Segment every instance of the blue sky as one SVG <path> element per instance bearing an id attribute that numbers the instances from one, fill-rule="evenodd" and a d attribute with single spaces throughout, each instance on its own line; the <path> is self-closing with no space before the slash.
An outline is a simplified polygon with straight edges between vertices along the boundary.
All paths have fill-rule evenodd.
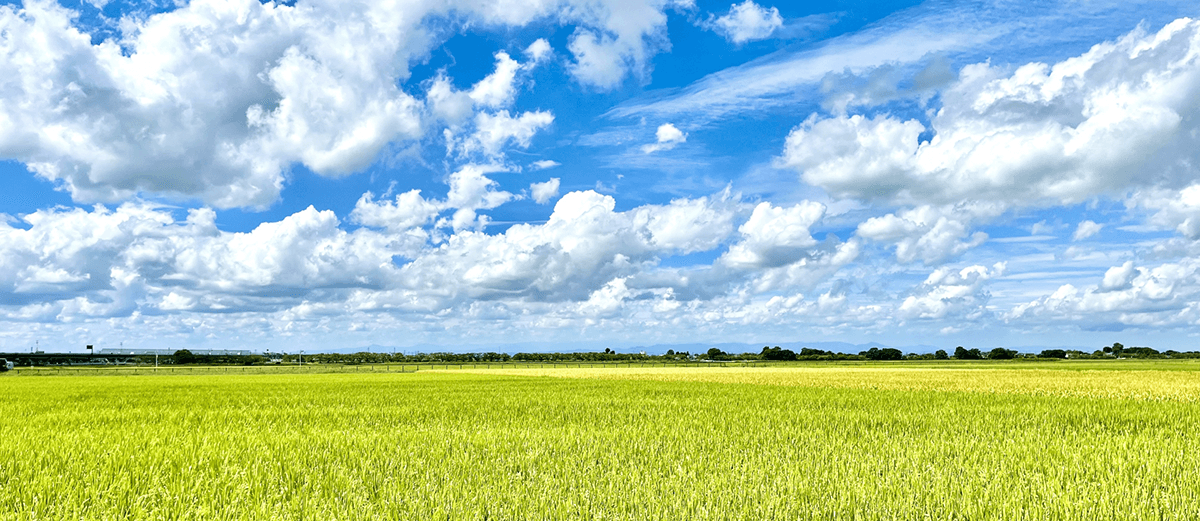
<path id="1" fill-rule="evenodd" d="M 0 3 L 0 351 L 50 346 L 255 348 L 310 351 L 364 346 L 565 349 L 683 343 L 833 341 L 950 347 L 1148 345 L 1192 351 L 1200 322 L 1200 23 L 1195 2 L 730 2 L 611 0 L 266 3 L 225 0 L 138 3 L 97 1 Z"/>

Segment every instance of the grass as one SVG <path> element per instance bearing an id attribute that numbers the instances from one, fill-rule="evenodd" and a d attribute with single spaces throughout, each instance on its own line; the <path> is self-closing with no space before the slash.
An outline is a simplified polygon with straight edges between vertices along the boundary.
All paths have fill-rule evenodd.
<path id="1" fill-rule="evenodd" d="M 0 377 L 0 519 L 1084 519 L 1200 519 L 1200 455 L 1193 445 L 1200 428 L 1196 364 L 1177 362 L 1106 362 L 1102 365 L 1063 362 L 1038 364 L 792 366 L 763 368 L 482 369 L 404 373 L 246 374 L 182 376 Z"/>

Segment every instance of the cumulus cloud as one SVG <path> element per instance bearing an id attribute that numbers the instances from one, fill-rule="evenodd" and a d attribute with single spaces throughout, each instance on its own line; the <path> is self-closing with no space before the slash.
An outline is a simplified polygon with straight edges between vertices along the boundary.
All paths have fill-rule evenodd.
<path id="1" fill-rule="evenodd" d="M 459 125 L 473 114 L 473 101 L 468 91 L 456 91 L 451 80 L 444 75 L 439 75 L 431 83 L 426 96 L 426 103 L 433 115 L 449 125 Z"/>
<path id="2" fill-rule="evenodd" d="M 1099 287 L 1100 291 L 1111 291 L 1128 289 L 1132 283 L 1133 277 L 1139 272 L 1134 268 L 1133 261 L 1126 261 L 1123 265 L 1109 268 L 1105 273 Z"/>
<path id="3" fill-rule="evenodd" d="M 265 223 L 246 233 L 219 232 L 214 224 L 215 214 L 211 209 L 194 210 L 180 223 L 169 212 L 142 204 L 125 204 L 112 211 L 100 206 L 89 212 L 80 209 L 39 211 L 23 218 L 29 229 L 0 226 L 5 274 L 0 280 L 0 303 L 18 306 L 15 317 L 33 308 L 53 311 L 54 321 L 184 310 L 216 312 L 270 309 L 327 292 L 337 293 L 351 287 L 382 288 L 396 271 L 389 259 L 404 247 L 397 241 L 366 231 L 352 233 L 341 230 L 333 213 L 309 208 L 275 223 Z"/>
<path id="4" fill-rule="evenodd" d="M 540 204 L 547 204 L 553 198 L 558 196 L 559 192 L 560 182 L 560 178 L 551 178 L 550 180 L 539 183 L 532 183 L 530 187 L 530 192 L 534 201 Z"/>
<path id="5" fill-rule="evenodd" d="M 495 54 L 496 62 L 495 71 L 474 85 L 467 95 L 478 105 L 491 108 L 498 108 L 510 105 L 515 98 L 515 80 L 520 64 L 514 60 L 504 51 L 500 51 Z"/>
<path id="6" fill-rule="evenodd" d="M 997 263 L 989 268 L 985 266 L 975 265 L 957 271 L 949 268 L 940 268 L 931 273 L 922 284 L 915 289 L 913 294 L 906 297 L 897 310 L 901 317 L 908 319 L 942 319 L 952 316 L 967 320 L 976 320 L 990 313 L 986 307 L 989 295 L 984 289 L 985 282 L 1004 275 L 1006 268 L 1006 263 Z"/>
<path id="7" fill-rule="evenodd" d="M 627 288 L 625 278 L 617 278 L 610 281 L 603 287 L 593 292 L 586 301 L 579 304 L 579 313 L 590 317 L 610 316 L 616 313 L 621 307 L 626 299 L 634 294 Z"/>
<path id="8" fill-rule="evenodd" d="M 560 198 L 546 224 L 518 224 L 499 234 L 484 233 L 473 211 L 496 207 L 515 196 L 496 189 L 486 167 L 470 167 L 454 173 L 446 200 L 430 200 L 413 190 L 382 201 L 364 194 L 351 214 L 351 220 L 365 226 L 348 232 L 334 213 L 309 208 L 241 234 L 218 230 L 213 209 L 192 210 L 185 220 L 177 220 L 170 211 L 141 203 L 108 208 L 43 210 L 23 217 L 20 226 L 0 221 L 0 314 L 10 319 L 55 321 L 140 314 L 203 313 L 289 313 L 291 317 L 346 313 L 351 310 L 438 313 L 478 301 L 496 301 L 515 310 L 542 302 L 587 302 L 601 315 L 621 288 L 618 279 L 654 270 L 660 256 L 715 249 L 732 232 L 739 205 L 730 193 L 615 211 L 615 199 L 590 191 L 569 193 Z M 660 306 L 670 307 L 670 285 L 629 289 L 658 296 Z M 434 241 L 429 227 L 454 227 L 454 232 Z M 396 256 L 412 260 L 402 265 L 395 262 Z M 432 223 L 443 211 L 451 214 Z"/>
<path id="9" fill-rule="evenodd" d="M 464 230 L 453 235 L 435 249 L 425 253 L 402 268 L 405 289 L 373 296 L 361 306 L 387 307 L 399 302 L 412 302 L 417 294 L 439 306 L 451 305 L 467 298 L 488 300 L 515 299 L 543 302 L 585 299 L 614 278 L 627 277 L 652 268 L 658 256 L 716 247 L 730 230 L 737 208 L 728 195 L 696 199 L 678 200 L 666 205 L 648 205 L 625 212 L 615 212 L 615 198 L 590 191 L 566 193 L 558 200 L 548 221 L 541 225 L 517 224 L 496 235 Z"/>
<path id="10" fill-rule="evenodd" d="M 1197 298 L 1200 294 L 1199 266 L 1192 258 L 1179 262 L 1165 263 L 1152 267 L 1139 267 L 1130 262 L 1109 269 L 1096 286 L 1082 287 L 1066 283 L 1050 294 L 1015 306 L 1004 316 L 1010 322 L 1020 321 L 1026 323 L 1072 323 L 1082 328 L 1143 327 L 1197 325 Z"/>
<path id="11" fill-rule="evenodd" d="M 493 72 L 466 91 L 457 91 L 445 74 L 439 74 L 429 86 L 427 97 L 432 114 L 449 125 L 442 131 L 448 156 L 453 156 L 460 160 L 478 159 L 493 162 L 504 161 L 508 147 L 528 148 L 534 135 L 554 122 L 554 115 L 547 111 L 528 111 L 513 115 L 507 108 L 515 101 L 519 72 L 531 70 L 544 56 L 538 54 L 525 64 L 518 63 L 502 50 L 495 54 L 496 64 Z M 531 45 L 530 55 L 548 52 L 548 43 L 541 39 Z"/>
<path id="12" fill-rule="evenodd" d="M 919 207 L 868 219 L 857 227 L 856 234 L 866 239 L 894 244 L 897 260 L 905 264 L 919 259 L 927 265 L 935 264 L 961 254 L 971 248 L 978 246 L 987 240 L 987 233 L 971 231 L 972 222 L 998 214 L 997 208 L 989 205 L 960 205 L 939 207 L 924 205 Z"/>
<path id="13" fill-rule="evenodd" d="M 682 143 L 686 142 L 686 134 L 681 131 L 671 123 L 666 123 L 657 127 L 656 134 L 656 142 L 651 144 L 641 146 L 643 153 L 649 154 L 661 150 L 669 150 Z"/>
<path id="14" fill-rule="evenodd" d="M 534 162 L 529 165 L 529 168 L 534 171 L 547 169 L 559 166 L 561 166 L 561 163 L 551 160 L 540 160 Z"/>
<path id="15" fill-rule="evenodd" d="M 828 281 L 829 277 L 858 258 L 861 251 L 861 243 L 858 239 L 842 242 L 830 233 L 823 241 L 817 241 L 812 235 L 811 228 L 825 215 L 825 205 L 810 201 L 804 201 L 790 207 L 778 207 L 766 202 L 758 204 L 751 213 L 751 217 L 738 228 L 740 239 L 713 263 L 719 275 L 725 272 L 750 274 L 745 286 L 750 292 L 761 293 L 796 288 L 811 288 Z"/>
<path id="16" fill-rule="evenodd" d="M 692 199 L 676 199 L 665 205 L 647 205 L 632 211 L 634 223 L 639 228 L 644 228 L 649 234 L 649 243 L 660 250 L 687 253 L 715 249 L 733 231 L 733 220 L 736 215 L 737 205 L 730 192 L 727 190 L 717 196 Z"/>
<path id="17" fill-rule="evenodd" d="M 367 226 L 390 229 L 399 231 L 422 227 L 428 223 L 442 210 L 443 204 L 427 200 L 422 196 L 420 190 L 410 190 L 395 197 L 394 201 L 386 201 L 376 202 L 374 194 L 367 192 L 360 197 L 350 215 L 352 221 Z"/>
<path id="18" fill-rule="evenodd" d="M 451 174 L 449 179 L 450 189 L 444 204 L 446 208 L 456 209 L 450 223 L 456 230 L 473 227 L 479 229 L 486 225 L 489 220 L 484 216 L 476 216 L 478 210 L 495 208 L 515 198 L 513 194 L 497 189 L 498 183 L 486 176 L 486 174 L 503 170 L 498 167 L 490 166 L 469 165 Z"/>
<path id="19" fill-rule="evenodd" d="M 458 137 L 450 128 L 444 131 L 448 152 L 456 152 L 459 157 L 469 157 L 474 154 L 479 154 L 486 158 L 497 160 L 503 157 L 504 148 L 510 146 L 521 148 L 529 148 L 534 135 L 539 131 L 549 126 L 554 120 L 554 116 L 548 111 L 538 111 L 524 112 L 514 118 L 506 109 L 492 114 L 481 112 L 476 115 L 474 121 L 474 131 L 466 136 Z"/>
<path id="20" fill-rule="evenodd" d="M 990 200 L 1018 206 L 1078 203 L 1099 195 L 1120 195 L 1132 187 L 1185 187 L 1194 175 L 1188 165 L 1197 163 L 1196 97 L 1186 94 L 1200 91 L 1200 23 L 1182 18 L 1151 35 L 1139 29 L 1113 42 L 1099 44 L 1082 55 L 1051 65 L 1031 62 L 1012 71 L 985 63 L 962 67 L 958 80 L 941 94 L 942 106 L 931 119 L 929 128 L 915 120 L 900 120 L 888 115 L 811 118 L 789 133 L 781 163 L 799 170 L 804 180 L 836 196 L 914 204 L 950 204 L 966 200 Z M 922 132 L 932 131 L 933 139 L 920 142 Z"/>
<path id="21" fill-rule="evenodd" d="M 482 229 L 491 219 L 477 214 L 479 210 L 493 209 L 520 196 L 497 189 L 498 185 L 488 174 L 505 171 L 502 166 L 469 164 L 449 175 L 449 191 L 445 200 L 430 200 L 420 195 L 420 190 L 413 190 L 397 195 L 393 201 L 376 201 L 374 194 L 369 192 L 360 197 L 350 215 L 351 220 L 365 226 L 388 229 L 393 232 L 404 232 L 410 236 L 424 238 L 427 234 L 420 228 L 431 222 L 442 212 L 452 210 L 453 214 L 449 218 L 437 219 L 435 227 L 451 227 L 456 230 L 468 228 Z"/>
<path id="22" fill-rule="evenodd" d="M 649 58 L 660 49 L 670 48 L 666 36 L 666 23 L 665 8 L 674 5 L 689 5 L 691 1 L 677 0 L 644 0 L 631 2 L 572 2 L 565 6 L 561 15 L 568 20 L 595 20 L 594 26 L 604 29 L 577 28 L 568 40 L 568 49 L 575 59 L 568 69 L 579 83 L 604 91 L 616 88 L 630 72 L 636 77 L 643 78 L 649 73 Z"/>
<path id="23" fill-rule="evenodd" d="M 1150 189 L 1139 191 L 1129 198 L 1132 206 L 1156 211 L 1149 219 L 1149 224 L 1162 228 L 1175 230 L 1186 238 L 1193 240 L 1200 240 L 1200 183 L 1194 183 L 1178 191 L 1163 189 Z"/>
<path id="24" fill-rule="evenodd" d="M 768 38 L 778 29 L 783 26 L 783 20 L 776 7 L 765 8 L 750 0 L 741 3 L 732 5 L 728 13 L 709 21 L 707 25 L 733 43 L 740 44 L 750 41 Z"/>
<path id="25" fill-rule="evenodd" d="M 1079 223 L 1072 237 L 1072 240 L 1077 241 L 1083 240 L 1094 236 L 1100 232 L 1104 225 L 1090 220 L 1084 220 Z"/>
<path id="26" fill-rule="evenodd" d="M 216 207 L 267 206 L 277 199 L 290 166 L 299 163 L 321 175 L 342 176 L 369 166 L 389 143 L 421 139 L 428 128 L 423 115 L 427 103 L 432 114 L 452 125 L 470 118 L 463 94 L 478 106 L 494 109 L 511 103 L 518 64 L 506 53 L 497 53 L 497 71 L 467 93 L 456 93 L 445 80 L 431 82 L 426 103 L 401 89 L 411 63 L 424 59 L 438 34 L 424 25 L 428 20 L 449 19 L 512 26 L 548 19 L 577 25 L 581 32 L 571 39 L 577 78 L 586 84 L 610 89 L 631 71 L 644 76 L 649 57 L 664 47 L 666 1 L 652 0 L 625 2 L 620 6 L 571 0 L 503 5 L 468 1 L 383 5 L 370 2 L 308 5 L 200 0 L 170 11 L 123 22 L 121 38 L 92 43 L 92 37 L 76 27 L 76 12 L 42 1 L 0 8 L 0 68 L 9 72 L 0 82 L 0 156 L 21 161 L 40 176 L 57 183 L 77 201 L 123 201 L 140 193 L 199 199 Z M 473 143 L 490 155 L 506 140 L 527 143 L 527 128 L 546 126 L 548 113 L 534 111 L 510 117 L 501 112 L 476 121 L 485 127 Z M 550 51 L 547 41 L 538 39 L 526 49 L 532 63 L 543 61 Z"/>
<path id="27" fill-rule="evenodd" d="M 365 167 L 388 141 L 418 136 L 420 102 L 395 87 L 400 72 L 385 64 L 404 61 L 427 46 L 423 36 L 410 39 L 391 38 L 351 56 L 338 55 L 354 43 L 335 40 L 340 36 L 321 32 L 313 12 L 266 4 L 200 2 L 146 19 L 121 42 L 133 52 L 126 53 L 112 40 L 93 45 L 88 35 L 73 27 L 73 12 L 51 4 L 31 3 L 18 11 L 7 5 L 0 14 L 5 36 L 0 68 L 15 72 L 0 84 L 6 103 L 1 110 L 6 132 L 0 133 L 0 155 L 21 160 L 41 176 L 60 183 L 78 200 L 116 201 L 141 192 L 200 197 L 218 206 L 266 205 L 275 199 L 283 182 L 283 168 L 297 161 L 324 175 L 341 175 Z M 375 30 L 353 14 L 345 23 Z"/>
<path id="28" fill-rule="evenodd" d="M 744 239 L 730 248 L 722 259 L 727 265 L 738 267 L 777 267 L 793 263 L 804 257 L 810 248 L 818 243 L 811 235 L 810 228 L 825 214 L 825 206 L 815 202 L 806 201 L 788 208 L 776 207 L 770 203 L 764 202 L 756 206 L 748 221 L 738 228 Z"/>
<path id="29" fill-rule="evenodd" d="M 547 58 L 553 51 L 552 47 L 545 38 L 539 38 L 527 47 L 524 52 L 529 58 L 535 64 Z"/>

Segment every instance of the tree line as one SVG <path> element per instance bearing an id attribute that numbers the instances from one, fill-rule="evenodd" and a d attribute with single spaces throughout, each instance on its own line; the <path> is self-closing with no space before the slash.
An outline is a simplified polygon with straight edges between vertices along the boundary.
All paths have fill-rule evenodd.
<path id="1" fill-rule="evenodd" d="M 798 351 L 765 345 L 760 352 L 727 353 L 715 347 L 701 353 L 669 350 L 665 354 L 621 353 L 607 348 L 602 352 L 503 353 L 499 352 L 465 353 L 442 352 L 409 354 L 371 352 L 339 353 L 288 354 L 273 358 L 257 355 L 196 355 L 187 350 L 176 351 L 173 356 L 163 358 L 162 363 L 220 365 L 256 365 L 270 362 L 297 363 L 302 359 L 306 363 L 343 364 L 434 363 L 456 363 L 467 364 L 521 362 L 552 363 L 561 362 L 666 362 L 701 361 L 787 361 L 920 360 L 1101 359 L 1126 358 L 1200 358 L 1200 352 L 1158 351 L 1148 347 L 1127 347 L 1118 342 L 1089 353 L 1079 350 L 1047 349 L 1037 353 L 1024 353 L 1001 347 L 989 349 L 957 347 L 951 352 L 939 349 L 932 353 L 905 353 L 895 348 L 875 347 L 856 353 L 845 353 L 804 347 Z"/>

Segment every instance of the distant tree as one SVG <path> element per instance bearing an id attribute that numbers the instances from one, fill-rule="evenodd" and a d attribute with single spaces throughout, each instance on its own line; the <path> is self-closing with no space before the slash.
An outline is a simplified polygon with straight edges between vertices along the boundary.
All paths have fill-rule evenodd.
<path id="1" fill-rule="evenodd" d="M 266 357 L 259 355 L 251 355 L 249 356 L 245 356 L 241 358 L 243 365 L 248 365 L 261 364 L 266 362 Z"/>
<path id="2" fill-rule="evenodd" d="M 938 349 L 934 354 L 934 358 L 937 360 L 945 360 L 949 358 L 949 357 L 946 351 L 944 350 Z"/>
<path id="3" fill-rule="evenodd" d="M 1147 347 L 1130 347 L 1122 349 L 1122 354 L 1127 357 L 1140 358 L 1155 357 L 1161 354 L 1157 350 Z"/>
<path id="4" fill-rule="evenodd" d="M 866 351 L 859 353 L 868 360 L 899 360 L 903 359 L 903 353 L 897 349 L 891 348 L 884 348 L 882 349 L 874 347 Z"/>
<path id="5" fill-rule="evenodd" d="M 728 358 L 728 354 L 724 352 L 717 348 L 713 347 L 708 350 L 706 354 L 708 359 L 714 360 L 718 360 Z"/>
<path id="6" fill-rule="evenodd" d="M 1056 358 L 1061 359 L 1066 358 L 1067 354 L 1065 350 L 1059 349 L 1048 349 L 1042 351 L 1038 356 L 1041 358 Z"/>
<path id="7" fill-rule="evenodd" d="M 997 347 L 988 353 L 988 359 L 998 360 L 1005 359 L 1012 359 L 1016 357 L 1017 352 L 1013 350 L 1009 350 L 1001 347 Z"/>
<path id="8" fill-rule="evenodd" d="M 605 354 L 613 354 L 614 352 L 609 348 L 605 348 L 604 353 Z"/>
<path id="9" fill-rule="evenodd" d="M 667 356 L 674 356 L 675 354 L 676 353 L 672 350 L 674 349 L 669 349 L 666 353 Z"/>
<path id="10" fill-rule="evenodd" d="M 1113 355 L 1117 356 L 1121 356 L 1124 349 L 1124 346 L 1120 343 L 1114 343 L 1111 347 L 1111 351 Z"/>
<path id="11" fill-rule="evenodd" d="M 797 354 L 791 350 L 782 349 L 778 346 L 773 347 L 775 348 L 764 347 L 759 357 L 764 360 L 790 361 L 797 359 Z"/>
<path id="12" fill-rule="evenodd" d="M 978 348 L 967 349 L 959 345 L 955 350 L 954 358 L 961 360 L 978 360 L 983 358 L 982 354 Z"/>
<path id="13" fill-rule="evenodd" d="M 189 364 L 197 362 L 198 358 L 190 350 L 184 349 L 174 351 L 173 357 L 176 364 Z"/>

